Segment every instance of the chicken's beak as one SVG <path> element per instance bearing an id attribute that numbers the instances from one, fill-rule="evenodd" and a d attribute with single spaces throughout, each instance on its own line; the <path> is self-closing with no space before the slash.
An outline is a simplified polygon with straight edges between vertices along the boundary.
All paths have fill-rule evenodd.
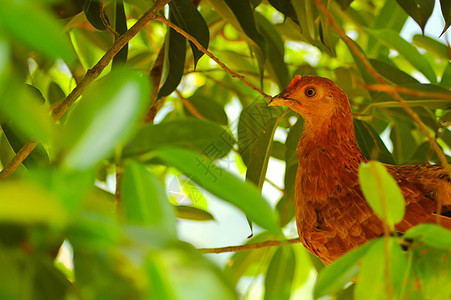
<path id="1" fill-rule="evenodd" d="M 268 106 L 276 106 L 285 105 L 285 103 L 287 100 L 281 96 L 281 94 L 278 95 L 272 98 L 268 104 Z"/>

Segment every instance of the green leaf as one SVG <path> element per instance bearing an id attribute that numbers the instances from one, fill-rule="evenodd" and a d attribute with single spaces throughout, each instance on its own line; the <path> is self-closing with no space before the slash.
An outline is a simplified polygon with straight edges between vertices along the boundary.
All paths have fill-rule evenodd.
<path id="1" fill-rule="evenodd" d="M 437 79 L 434 70 L 424 56 L 410 43 L 405 40 L 397 33 L 393 31 L 384 29 L 372 30 L 368 29 L 367 31 L 376 38 L 389 47 L 397 51 L 401 55 L 414 67 L 419 71 L 424 74 L 427 79 L 432 83 L 436 83 Z"/>
<path id="2" fill-rule="evenodd" d="M 399 69 L 395 66 L 383 61 L 375 59 L 371 59 L 369 60 L 371 64 L 374 68 L 375 68 L 377 72 L 386 78 L 393 82 L 397 84 L 411 84 L 420 83 L 415 78 L 404 72 Z"/>
<path id="3" fill-rule="evenodd" d="M 21 224 L 45 224 L 51 227 L 61 227 L 66 224 L 68 215 L 54 195 L 34 183 L 22 181 L 16 181 L 12 182 L 0 182 L 0 195 L 2 195 L 2 201 L 0 201 L 0 221 Z M 20 198 L 20 203 L 16 202 Z"/>
<path id="4" fill-rule="evenodd" d="M 393 118 L 392 127 L 390 134 L 390 138 L 392 142 L 393 146 L 393 154 L 397 162 L 400 164 L 408 162 L 414 151 L 416 146 L 416 141 L 412 134 L 412 130 L 414 130 L 414 124 L 411 122 L 403 120 L 399 118 Z"/>
<path id="5" fill-rule="evenodd" d="M 128 163 L 122 176 L 121 189 L 121 201 L 122 207 L 126 221 L 130 224 L 151 226 L 164 235 L 174 237 L 176 236 L 175 219 L 174 210 L 167 197 L 162 183 L 142 165 L 135 163 Z"/>
<path id="6" fill-rule="evenodd" d="M 451 2 L 448 0 L 440 0 L 442 14 L 445 21 L 445 25 L 441 35 L 448 29 L 451 24 Z"/>
<path id="7" fill-rule="evenodd" d="M 289 76 L 289 72 L 284 60 L 284 43 L 280 35 L 276 30 L 272 24 L 266 20 L 267 19 L 257 12 L 255 14 L 255 19 L 257 27 L 264 37 L 266 42 L 266 48 L 265 53 L 267 53 L 267 57 L 266 64 L 268 72 L 278 85 L 280 90 L 283 90 L 288 84 L 290 80 Z"/>
<path id="8" fill-rule="evenodd" d="M 181 35 L 171 28 L 170 27 L 166 34 L 165 49 L 165 58 L 162 79 L 163 84 L 158 93 L 158 97 L 164 97 L 169 95 L 176 89 L 180 82 L 184 73 L 185 62 L 186 56 L 186 39 Z M 176 25 L 181 26 L 179 25 L 172 8 L 170 9 L 169 20 Z"/>
<path id="9" fill-rule="evenodd" d="M 390 164 L 395 164 L 395 161 L 392 155 L 388 150 L 377 132 L 367 123 L 358 119 L 354 119 L 354 124 L 357 142 L 360 149 L 364 155 L 368 159 L 376 159 L 382 162 Z"/>
<path id="10" fill-rule="evenodd" d="M 62 164 L 67 168 L 75 170 L 81 170 L 93 167 L 96 163 L 112 154 L 115 148 L 126 139 L 133 127 L 135 122 L 139 120 L 147 105 L 151 89 L 147 78 L 136 72 L 124 70 L 120 72 L 114 72 L 90 86 L 77 106 L 71 114 L 61 133 L 60 148 L 66 152 Z"/>
<path id="11" fill-rule="evenodd" d="M 401 221 L 404 215 L 405 209 L 405 203 L 400 189 L 383 164 L 375 161 L 370 161 L 367 163 L 362 163 L 359 168 L 359 179 L 361 188 L 364 195 L 371 207 L 381 219 L 388 223 L 393 230 L 395 224 Z"/>
<path id="12" fill-rule="evenodd" d="M 276 119 L 270 119 L 267 123 L 264 129 L 263 134 L 257 140 L 254 147 L 250 150 L 250 157 L 247 165 L 246 180 L 247 180 L 255 184 L 257 188 L 261 190 L 265 181 L 272 144 L 273 137 L 277 128 L 278 120 Z"/>
<path id="13" fill-rule="evenodd" d="M 412 1 L 396 0 L 398 4 L 402 7 L 409 16 L 411 16 L 420 27 L 424 34 L 424 28 L 428 20 L 432 14 L 434 6 L 434 0 L 418 0 Z"/>
<path id="14" fill-rule="evenodd" d="M 214 216 L 210 213 L 204 210 L 191 206 L 181 205 L 177 205 L 176 207 L 175 205 L 177 219 L 178 218 L 186 219 L 188 220 L 203 221 L 211 221 L 215 220 Z"/>
<path id="15" fill-rule="evenodd" d="M 414 44 L 418 47 L 425 49 L 430 54 L 434 55 L 435 59 L 442 59 L 446 61 L 449 59 L 448 56 L 448 47 L 444 44 L 438 41 L 437 40 L 423 35 L 417 34 L 413 36 L 412 40 Z"/>
<path id="16" fill-rule="evenodd" d="M 311 43 L 315 42 L 317 34 L 315 20 L 317 13 L 316 9 L 316 5 L 314 5 L 312 1 L 306 0 L 301 0 L 297 1 L 292 1 L 293 6 L 297 16 L 301 30 L 302 35 Z"/>
<path id="17" fill-rule="evenodd" d="M 334 262 L 328 267 L 322 269 L 318 276 L 318 279 L 314 289 L 314 299 L 327 295 L 334 295 L 344 287 L 350 281 L 355 279 L 359 271 L 359 266 L 358 264 L 370 248 L 371 248 L 375 241 L 375 239 L 347 253 Z"/>
<path id="18" fill-rule="evenodd" d="M 103 13 L 101 9 L 104 5 L 102 1 L 96 0 L 83 0 L 83 8 L 86 18 L 93 27 L 99 30 L 106 30 L 106 28 L 103 22 L 102 21 L 101 14 Z M 107 16 L 105 14 L 105 18 L 109 24 Z"/>
<path id="19" fill-rule="evenodd" d="M 287 17 L 291 18 L 293 21 L 298 22 L 296 14 L 293 6 L 290 0 L 268 0 L 269 3 L 276 9 Z"/>
<path id="20" fill-rule="evenodd" d="M 116 6 L 115 12 L 116 16 L 115 25 L 115 30 L 118 34 L 123 35 L 127 30 L 127 19 L 125 14 L 124 5 L 122 1 L 117 1 L 115 6 Z M 114 70 L 118 67 L 123 66 L 127 63 L 128 52 L 129 42 L 123 46 L 123 47 L 114 57 L 112 61 L 112 69 Z"/>
<path id="21" fill-rule="evenodd" d="M 291 246 L 284 246 L 278 248 L 272 258 L 267 271 L 265 279 L 265 293 L 264 300 L 277 299 L 290 299 L 292 283 L 294 277 L 295 265 L 295 255 L 293 250 Z"/>
<path id="22" fill-rule="evenodd" d="M 142 127 L 135 136 L 124 149 L 123 156 L 130 156 L 141 155 L 158 148 L 171 146 L 172 147 L 181 147 L 194 150 L 214 159 L 220 158 L 226 156 L 231 150 L 235 142 L 233 136 L 225 129 L 214 123 L 192 118 L 188 118 L 190 119 L 169 121 L 158 124 L 148 124 Z"/>
<path id="23" fill-rule="evenodd" d="M 350 5 L 353 1 L 354 0 L 337 0 L 336 2 L 340 5 L 342 10 L 346 10 Z"/>
<path id="24" fill-rule="evenodd" d="M 408 230 L 403 236 L 404 239 L 415 239 L 415 240 L 440 249 L 451 249 L 451 231 L 444 228 L 440 226 L 433 224 L 421 224 Z"/>
<path id="25" fill-rule="evenodd" d="M 447 65 L 445 69 L 441 78 L 440 86 L 447 88 L 451 87 L 451 64 L 447 64 Z"/>
<path id="26" fill-rule="evenodd" d="M 186 175 L 193 174 L 192 180 L 197 184 L 219 198 L 232 204 L 240 209 L 253 221 L 258 225 L 275 234 L 280 234 L 280 230 L 277 216 L 260 194 L 257 188 L 249 183 L 245 182 L 244 183 L 234 176 L 216 166 L 209 160 L 191 151 L 185 149 L 167 148 L 165 149 L 159 149 L 155 151 L 156 155 L 166 163 L 178 169 Z"/>
<path id="27" fill-rule="evenodd" d="M 18 41 L 38 52 L 43 54 L 52 59 L 60 57 L 67 61 L 72 61 L 74 58 L 74 54 L 68 38 L 64 35 L 64 31 L 62 27 L 52 14 L 42 8 L 38 1 L 23 1 L 3 0 L 0 12 L 0 25 L 6 29 L 13 39 Z M 18 21 L 23 19 L 23 22 Z"/>
<path id="28" fill-rule="evenodd" d="M 169 3 L 170 9 L 174 16 L 175 20 L 177 20 L 177 24 L 185 31 L 195 38 L 205 49 L 208 49 L 209 41 L 209 29 L 207 24 L 202 16 L 190 0 L 174 0 Z M 194 67 L 196 67 L 198 60 L 202 57 L 204 53 L 199 50 L 194 44 L 190 42 L 190 43 L 194 58 Z"/>
<path id="29" fill-rule="evenodd" d="M 215 122 L 221 125 L 227 125 L 228 121 L 228 117 L 224 110 L 224 107 L 216 101 L 210 97 L 206 95 L 196 93 L 187 99 L 194 107 L 200 114 L 208 120 Z M 192 116 L 191 112 L 184 105 L 184 111 L 187 116 Z"/>
<path id="30" fill-rule="evenodd" d="M 240 115 L 238 126 L 238 140 L 239 152 L 242 157 L 244 163 L 248 164 L 253 150 L 258 141 L 266 132 L 268 120 L 277 118 L 281 114 L 282 110 L 281 108 L 268 107 L 267 104 L 261 101 L 255 101 L 243 109 Z"/>
<path id="31" fill-rule="evenodd" d="M 42 104 L 42 98 L 36 96 L 36 93 L 32 92 L 27 86 L 19 83 L 13 79 L 9 82 L 8 86 L 0 96 L 0 115 L 4 123 L 15 132 L 22 143 L 32 139 L 45 142 L 49 142 L 54 135 L 55 127 L 46 109 Z"/>
<path id="32" fill-rule="evenodd" d="M 355 299 L 382 300 L 387 299 L 386 272 L 386 255 L 388 255 L 389 266 L 391 279 L 390 283 L 394 296 L 402 290 L 401 287 L 406 276 L 406 265 L 407 263 L 405 255 L 402 251 L 401 247 L 393 239 L 389 238 L 388 245 L 388 249 L 385 248 L 384 239 L 380 239 L 376 240 L 367 252 L 363 260 L 360 273 L 359 274 L 359 279 L 354 292 Z M 401 299 L 400 297 L 396 297 L 396 299 Z"/>
<path id="33" fill-rule="evenodd" d="M 49 84 L 47 96 L 48 102 L 48 103 L 52 105 L 65 98 L 66 98 L 66 94 L 56 82 L 53 81 Z"/>

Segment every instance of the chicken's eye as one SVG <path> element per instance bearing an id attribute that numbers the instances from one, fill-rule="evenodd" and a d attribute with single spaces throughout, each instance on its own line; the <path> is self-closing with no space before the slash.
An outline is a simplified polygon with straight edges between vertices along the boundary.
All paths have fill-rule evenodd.
<path id="1" fill-rule="evenodd" d="M 312 87 L 305 89 L 305 92 L 304 92 L 307 97 L 312 97 L 316 95 L 316 89 Z"/>

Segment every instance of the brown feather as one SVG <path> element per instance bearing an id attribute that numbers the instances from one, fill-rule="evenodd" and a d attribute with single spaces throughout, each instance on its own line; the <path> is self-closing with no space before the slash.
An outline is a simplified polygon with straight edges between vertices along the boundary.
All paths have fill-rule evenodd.
<path id="1" fill-rule="evenodd" d="M 350 250 L 363 244 L 369 240 L 381 236 L 383 232 L 383 224 L 364 199 L 358 180 L 358 170 L 360 163 L 366 161 L 356 142 L 351 109 L 346 95 L 333 81 L 317 76 L 297 76 L 284 91 L 272 99 L 269 105 L 284 105 L 301 114 L 305 120 L 304 129 L 297 150 L 299 164 L 296 177 L 295 196 L 295 212 L 298 231 L 301 240 L 305 247 L 320 258 L 324 263 L 329 264 Z M 395 226 L 396 230 L 402 233 L 414 226 L 425 222 L 436 223 L 451 230 L 451 218 L 434 214 L 438 208 L 438 200 L 442 203 L 441 212 L 451 212 L 451 185 L 449 177 L 441 166 L 431 165 L 408 165 L 402 166 L 386 165 L 388 172 L 393 176 L 400 187 L 406 202 L 406 211 L 403 220 Z"/>

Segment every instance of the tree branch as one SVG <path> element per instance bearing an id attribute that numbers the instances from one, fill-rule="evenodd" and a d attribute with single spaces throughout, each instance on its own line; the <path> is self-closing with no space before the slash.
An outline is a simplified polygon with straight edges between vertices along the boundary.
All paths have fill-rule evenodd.
<path id="1" fill-rule="evenodd" d="M 97 63 L 92 69 L 88 70 L 84 77 L 66 98 L 62 101 L 60 105 L 53 110 L 52 115 L 55 121 L 56 120 L 60 119 L 79 97 L 89 84 L 96 79 L 119 51 L 145 26 L 148 22 L 156 17 L 158 12 L 172 0 L 157 0 L 153 7 L 148 10 L 130 29 L 116 40 L 111 47 Z M 10 162 L 5 167 L 0 173 L 0 178 L 5 178 L 11 175 L 23 161 L 33 150 L 36 147 L 37 143 L 31 141 L 22 147 Z"/>
<path id="2" fill-rule="evenodd" d="M 228 252 L 236 252 L 262 248 L 268 247 L 279 246 L 283 246 L 300 243 L 300 239 L 298 238 L 293 238 L 295 239 L 283 240 L 285 241 L 274 240 L 270 240 L 262 242 L 242 245 L 236 246 L 231 246 L 216 248 L 199 248 L 198 250 L 204 253 L 214 253 L 216 254 Z"/>

